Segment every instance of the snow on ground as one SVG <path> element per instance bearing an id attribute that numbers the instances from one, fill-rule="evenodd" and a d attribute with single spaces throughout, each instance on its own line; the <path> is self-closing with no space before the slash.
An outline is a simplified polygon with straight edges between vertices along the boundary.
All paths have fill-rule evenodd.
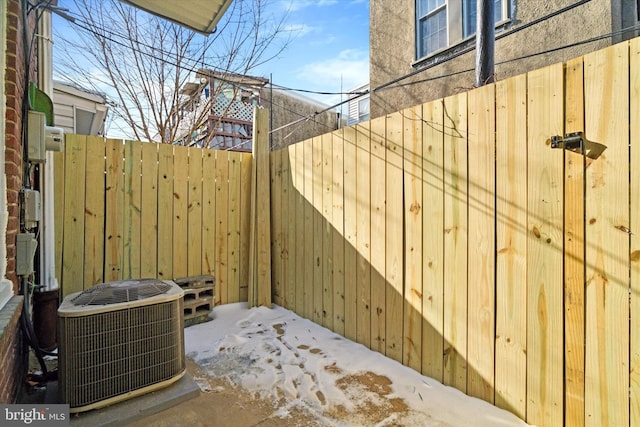
<path id="1" fill-rule="evenodd" d="M 494 427 L 527 425 L 514 415 L 415 372 L 393 360 L 338 335 L 333 332 L 278 306 L 271 309 L 263 307 L 248 309 L 246 302 L 215 307 L 211 315 L 212 321 L 185 328 L 185 354 L 204 369 L 210 377 L 223 378 L 263 398 L 272 398 L 279 404 L 276 416 L 287 418 L 290 409 L 296 408 L 311 414 L 323 425 L 332 426 L 481 426 Z"/>

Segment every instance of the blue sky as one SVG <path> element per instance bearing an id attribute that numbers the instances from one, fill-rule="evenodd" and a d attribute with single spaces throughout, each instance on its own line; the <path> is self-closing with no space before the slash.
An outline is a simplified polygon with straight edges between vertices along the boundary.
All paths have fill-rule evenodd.
<path id="1" fill-rule="evenodd" d="M 283 86 L 323 92 L 344 92 L 369 82 L 369 0 L 266 0 L 269 10 L 265 11 L 276 19 L 286 16 L 286 34 L 290 36 L 290 41 L 287 47 L 279 56 L 251 71 L 252 75 L 269 78 L 271 74 L 274 84 Z M 54 33 L 76 38 L 68 29 L 70 24 L 54 14 Z M 340 96 L 305 94 L 329 105 L 341 101 Z M 71 8 L 70 14 L 76 17 L 71 0 L 59 0 L 58 5 L 63 8 Z M 55 72 L 55 51 L 54 53 L 54 74 Z"/>
<path id="2" fill-rule="evenodd" d="M 285 50 L 272 60 L 250 71 L 251 75 L 272 78 L 275 85 L 311 91 L 336 93 L 348 91 L 369 82 L 369 0 L 266 0 L 269 9 L 264 11 L 278 20 L 285 16 L 285 34 L 290 38 Z M 73 25 L 55 14 L 53 18 L 54 34 L 54 79 L 62 79 L 57 73 L 62 70 L 56 66 L 56 37 L 64 37 L 73 40 L 77 37 L 72 29 Z M 298 93 L 330 106 L 346 99 L 345 95 L 324 95 L 309 93 Z M 77 19 L 78 15 L 71 0 L 59 0 L 58 5 L 62 8 L 69 8 L 69 14 Z M 108 122 L 107 131 L 110 136 L 119 137 L 118 126 Z M 106 87 L 98 89 L 105 92 L 109 98 L 116 99 L 111 89 Z M 88 72 L 93 75 L 100 75 L 104 71 L 95 69 Z M 114 28 L 110 31 L 121 32 L 121 29 Z M 338 107 L 339 111 L 345 107 Z"/>
<path id="3" fill-rule="evenodd" d="M 293 38 L 286 51 L 277 58 L 261 67 L 259 71 L 266 77 L 272 72 L 274 83 L 285 86 L 327 92 L 343 92 L 367 83 L 369 79 L 369 0 L 279 0 L 277 6 L 281 7 L 284 14 L 289 9 L 287 23 L 292 32 Z M 327 103 L 339 102 L 340 97 L 332 96 L 306 95 Z"/>

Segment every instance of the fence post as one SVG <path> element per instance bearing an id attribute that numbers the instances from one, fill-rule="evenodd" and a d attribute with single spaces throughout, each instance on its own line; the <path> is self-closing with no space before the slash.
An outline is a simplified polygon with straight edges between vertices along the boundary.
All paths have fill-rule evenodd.
<path id="1" fill-rule="evenodd" d="M 251 219 L 250 240 L 248 306 L 251 307 L 263 305 L 269 307 L 271 306 L 271 246 L 270 229 L 271 225 L 270 214 L 270 187 L 269 156 L 270 152 L 269 141 L 269 109 L 255 107 L 254 112 L 252 156 Z"/>

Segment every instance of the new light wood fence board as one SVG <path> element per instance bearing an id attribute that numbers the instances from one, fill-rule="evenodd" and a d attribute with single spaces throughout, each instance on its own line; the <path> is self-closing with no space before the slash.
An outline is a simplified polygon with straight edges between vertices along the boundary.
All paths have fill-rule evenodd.
<path id="1" fill-rule="evenodd" d="M 486 85 L 468 92 L 468 186 L 469 190 L 468 235 L 468 313 L 467 394 L 494 403 L 495 311 L 495 155 L 495 85 Z"/>
<path id="2" fill-rule="evenodd" d="M 189 166 L 188 147 L 176 146 L 174 150 L 173 168 L 174 166 L 173 187 L 173 275 L 176 277 L 185 277 L 189 275 L 188 268 L 188 212 L 189 184 L 188 180 L 189 176 Z"/>
<path id="3" fill-rule="evenodd" d="M 65 142 L 65 147 L 64 216 L 63 227 L 55 232 L 63 233 L 62 282 L 66 284 L 62 291 L 64 295 L 83 290 L 84 269 L 85 197 L 86 137 L 82 136 L 68 135 Z"/>
<path id="4" fill-rule="evenodd" d="M 356 288 L 357 308 L 356 321 L 357 327 L 356 340 L 367 347 L 371 347 L 371 308 L 371 247 L 370 243 L 371 233 L 370 219 L 371 213 L 370 150 L 370 127 L 368 122 L 356 125 L 356 221 L 356 243 L 357 257 Z"/>
<path id="5" fill-rule="evenodd" d="M 630 422 L 631 427 L 640 427 L 640 421 L 640 234 L 636 231 L 631 236 L 631 245 L 630 254 L 631 270 L 630 341 L 630 359 L 631 363 L 630 370 Z M 631 120 L 630 134 L 631 142 L 631 174 L 630 181 L 631 187 L 630 214 L 631 230 L 640 230 L 640 152 L 638 148 L 640 144 L 640 120 Z M 630 118 L 640 117 L 640 39 L 634 39 L 630 46 Z"/>
<path id="6" fill-rule="evenodd" d="M 203 153 L 202 164 L 203 162 L 203 171 L 202 178 L 203 182 L 202 209 L 203 220 L 216 218 L 216 188 L 215 184 L 216 164 L 216 152 L 212 150 L 208 150 Z M 202 247 L 201 262 L 203 274 L 214 275 L 215 280 L 215 234 L 216 220 L 212 221 L 203 221 L 202 234 Z M 219 301 L 219 292 L 216 292 L 215 299 L 217 304 Z M 249 280 L 247 275 L 244 280 Z"/>
<path id="7" fill-rule="evenodd" d="M 283 230 L 284 232 L 282 201 L 283 196 L 282 177 L 282 157 L 279 150 L 271 154 L 271 162 L 270 175 L 272 196 L 270 201 L 272 230 L 273 230 L 271 242 L 272 264 L 272 282 L 273 286 L 272 293 L 275 303 L 279 305 L 284 305 L 284 286 L 283 282 L 284 278 L 283 257 Z"/>
<path id="8" fill-rule="evenodd" d="M 404 287 L 403 344 L 403 358 L 402 363 L 420 372 L 422 363 L 422 314 L 423 282 L 422 273 L 423 253 L 422 249 L 423 229 L 422 154 L 423 149 L 422 130 L 423 119 L 422 112 L 422 105 L 403 110 L 404 146 L 403 144 L 404 198 L 403 212 L 404 216 Z"/>
<path id="9" fill-rule="evenodd" d="M 357 184 L 356 180 L 357 166 L 356 132 L 354 127 L 346 127 L 344 131 L 344 210 L 345 258 L 345 276 L 344 309 L 345 337 L 355 341 L 357 333 L 357 304 L 356 285 L 357 277 L 356 273 L 357 269 L 357 238 L 356 234 L 357 228 Z"/>
<path id="10" fill-rule="evenodd" d="M 444 383 L 466 392 L 467 386 L 467 274 L 468 215 L 467 194 L 468 189 L 467 174 L 467 102 L 466 93 L 445 98 L 444 103 L 444 249 L 444 296 L 445 300 L 444 323 Z"/>
<path id="11" fill-rule="evenodd" d="M 228 261 L 226 257 L 228 246 L 228 223 L 227 208 L 229 200 L 229 151 L 216 151 L 216 173 L 215 178 L 216 198 L 215 207 L 216 205 L 215 250 L 215 263 L 216 291 L 220 296 L 220 304 L 224 304 L 228 303 L 229 294 L 228 285 Z"/>
<path id="12" fill-rule="evenodd" d="M 287 208 L 288 204 L 288 192 L 285 181 L 288 174 L 288 170 L 286 170 L 285 158 L 282 149 L 273 153 L 277 159 L 276 164 L 278 168 L 276 175 L 276 179 L 279 183 L 281 193 L 278 197 L 272 187 L 271 203 L 277 202 L 279 197 L 280 210 L 278 214 L 279 218 L 275 218 L 275 209 L 272 210 L 272 223 L 278 223 L 278 228 L 272 232 L 279 232 L 280 236 L 278 251 L 272 255 L 279 258 L 279 262 L 280 274 L 272 273 L 273 278 L 272 285 L 275 293 L 275 288 L 279 287 L 280 305 L 285 307 L 288 305 L 287 298 L 287 277 L 288 269 L 286 265 L 287 249 L 288 220 L 289 212 Z M 275 268 L 276 263 L 274 258 L 273 265 Z M 276 278 L 279 282 L 279 286 L 275 282 Z M 271 162 L 271 168 L 275 164 Z M 276 236 L 272 236 L 273 242 Z"/>
<path id="13" fill-rule="evenodd" d="M 334 232 L 332 241 L 333 259 L 333 330 L 342 335 L 345 335 L 345 255 L 344 220 L 344 142 L 342 129 L 333 133 L 332 139 L 333 149 L 333 169 L 332 182 L 333 186 L 332 197 L 332 208 L 333 218 L 332 223 Z"/>
<path id="14" fill-rule="evenodd" d="M 313 181 L 313 157 L 314 153 L 312 139 L 305 143 L 303 160 L 304 164 L 304 198 L 303 202 L 304 206 L 304 234 L 303 238 L 304 246 L 304 262 L 303 264 L 304 284 L 303 294 L 304 308 L 302 315 L 308 319 L 313 319 L 313 312 L 314 296 L 313 292 L 314 270 L 314 218 L 313 195 L 314 186 Z"/>
<path id="15" fill-rule="evenodd" d="M 229 195 L 227 208 L 228 212 L 227 216 L 228 220 L 228 244 L 226 256 L 228 260 L 228 274 L 227 278 L 228 286 L 228 303 L 240 302 L 240 287 L 236 285 L 240 279 L 239 271 L 241 262 L 240 257 L 241 225 L 240 206 L 241 208 L 241 154 L 237 153 L 230 153 L 229 158 Z"/>
<path id="16" fill-rule="evenodd" d="M 313 259 L 313 278 L 312 287 L 313 303 L 312 320 L 321 326 L 323 318 L 322 314 L 323 306 L 323 288 L 324 280 L 323 275 L 324 265 L 323 254 L 324 218 L 322 214 L 323 201 L 323 189 L 322 185 L 323 179 L 323 167 L 322 138 L 319 136 L 313 138 L 312 148 L 313 170 L 313 176 L 312 180 L 313 190 Z"/>
<path id="17" fill-rule="evenodd" d="M 251 223 L 251 187 L 252 183 L 251 179 L 252 159 L 249 153 L 241 155 L 240 180 L 240 223 L 241 235 L 239 249 L 240 256 L 239 279 L 239 297 L 240 301 L 248 301 L 249 266 L 246 260 L 250 260 L 249 253 L 249 242 L 248 235 Z"/>
<path id="18" fill-rule="evenodd" d="M 257 214 L 258 210 L 257 203 L 257 168 L 258 162 L 256 156 L 256 147 L 255 144 L 252 148 L 251 186 L 250 211 L 249 215 L 250 219 L 249 257 L 248 260 L 248 307 L 254 307 L 258 305 L 257 284 Z"/>
<path id="19" fill-rule="evenodd" d="M 86 170 L 85 177 L 79 184 L 85 183 L 84 216 L 84 264 L 84 281 L 79 283 L 80 289 L 103 282 L 104 270 L 105 229 L 105 144 L 101 138 L 93 137 L 87 137 L 82 147 L 85 152 L 85 158 Z"/>
<path id="20" fill-rule="evenodd" d="M 580 153 L 564 150 L 564 189 L 565 218 L 564 229 L 564 257 L 565 351 L 565 420 L 568 425 L 581 426 L 585 424 L 584 386 L 585 358 L 584 349 L 585 341 L 584 318 L 585 263 L 584 209 L 585 189 L 584 185 L 585 157 Z M 565 70 L 565 133 L 584 132 L 584 121 L 583 58 L 578 58 L 567 63 Z"/>
<path id="21" fill-rule="evenodd" d="M 173 192 L 173 177 L 174 173 L 173 158 L 173 146 L 166 144 L 162 144 L 158 146 L 158 218 L 158 278 L 168 280 L 174 277 L 173 272 L 173 203 L 174 197 Z"/>
<path id="22" fill-rule="evenodd" d="M 202 156 L 203 150 L 196 148 L 188 148 L 188 176 L 187 223 L 187 276 L 195 276 L 200 274 L 202 270 L 202 223 L 203 219 L 202 214 L 203 182 L 202 178 L 203 170 Z"/>
<path id="23" fill-rule="evenodd" d="M 158 216 L 158 144 L 142 143 L 141 192 L 141 251 L 141 277 L 152 278 L 157 276 Z"/>
<path id="24" fill-rule="evenodd" d="M 124 215 L 123 207 L 124 201 L 124 146 L 122 140 L 108 139 L 106 142 L 106 179 L 105 210 L 105 281 L 114 281 L 123 279 L 124 247 L 124 227 L 123 223 Z"/>
<path id="25" fill-rule="evenodd" d="M 141 277 L 141 271 L 140 267 L 141 259 L 141 237 L 140 233 L 141 221 L 141 171 L 142 143 L 137 141 L 126 141 L 125 146 L 124 173 L 124 234 L 123 243 L 124 247 L 123 268 L 123 277 Z"/>
<path id="26" fill-rule="evenodd" d="M 295 258 L 289 254 L 296 251 L 297 247 L 295 242 L 296 234 L 296 191 L 293 184 L 293 172 L 288 150 L 282 150 L 283 162 L 283 186 L 287 196 L 283 203 L 283 216 L 282 220 L 286 229 L 286 236 L 284 246 L 284 260 L 285 266 L 284 271 L 285 277 L 284 281 L 285 289 L 285 307 L 295 307 L 296 299 L 296 271 Z"/>
<path id="27" fill-rule="evenodd" d="M 443 106 L 442 101 L 438 100 L 423 105 L 423 125 L 422 129 L 423 139 L 422 174 L 423 206 L 423 237 L 422 248 L 423 254 L 422 277 L 423 281 L 422 300 L 422 360 L 421 373 L 439 381 L 443 382 L 444 314 L 444 260 L 443 256 L 444 242 L 444 156 L 443 143 L 444 139 L 443 116 Z"/>
<path id="28" fill-rule="evenodd" d="M 599 142 L 607 147 L 601 156 L 591 162 L 587 169 L 586 226 L 586 308 L 586 356 L 585 391 L 586 425 L 608 425 L 623 426 L 629 424 L 629 264 L 627 252 L 629 245 L 629 125 L 629 46 L 624 43 L 584 56 L 585 115 L 586 136 L 590 141 Z"/>
<path id="29" fill-rule="evenodd" d="M 526 417 L 527 321 L 527 150 L 527 79 L 525 75 L 498 82 L 496 86 L 496 269 L 496 321 L 495 378 L 495 405 L 514 413 L 523 419 Z"/>
<path id="30" fill-rule="evenodd" d="M 382 116 L 372 120 L 370 125 L 371 149 L 371 219 L 371 348 L 383 354 L 385 353 L 386 337 L 386 243 L 385 239 L 386 229 L 386 152 L 385 147 L 386 117 Z"/>
<path id="31" fill-rule="evenodd" d="M 563 205 L 562 183 L 563 179 L 563 159 L 562 150 L 551 150 L 549 140 L 552 135 L 561 135 L 563 131 L 563 68 L 561 63 L 528 74 L 528 141 L 529 157 L 528 180 L 528 211 L 527 286 L 528 290 L 527 385 L 527 419 L 534 424 L 546 426 L 562 425 L 563 416 L 563 352 L 562 327 L 564 315 L 562 302 L 563 292 L 561 284 L 563 279 L 562 267 L 563 259 L 562 249 L 563 241 L 562 229 Z"/>
<path id="32" fill-rule="evenodd" d="M 386 219 L 385 226 L 386 260 L 385 267 L 387 287 L 385 296 L 386 308 L 386 356 L 401 362 L 403 357 L 403 308 L 404 304 L 403 285 L 403 257 L 404 253 L 403 244 L 403 167 L 403 118 L 400 112 L 386 116 L 386 157 L 387 161 L 386 178 Z"/>
<path id="33" fill-rule="evenodd" d="M 270 203 L 271 195 L 269 182 L 270 170 L 270 162 L 269 155 L 270 151 L 269 138 L 269 120 L 270 114 L 268 110 L 254 107 L 253 146 L 255 150 L 254 154 L 257 164 L 256 188 L 255 188 L 257 212 L 256 224 L 257 286 L 258 295 L 257 304 L 261 306 L 270 307 L 272 303 L 272 273 L 271 269 L 272 259 L 270 247 L 271 237 Z"/>
<path id="34" fill-rule="evenodd" d="M 60 283 L 63 277 L 62 270 L 63 246 L 63 235 L 65 215 L 64 209 L 65 205 L 65 152 L 53 152 L 54 166 L 54 187 L 55 201 L 56 205 L 54 210 L 55 244 L 55 275 Z"/>
<path id="35" fill-rule="evenodd" d="M 322 204 L 323 226 L 323 243 L 322 258 L 323 262 L 322 299 L 322 326 L 333 329 L 333 264 L 334 260 L 333 251 L 333 227 L 332 223 L 333 217 L 333 153 L 332 134 L 322 134 L 321 140 L 323 159 L 322 187 L 323 193 Z"/>
<path id="36" fill-rule="evenodd" d="M 304 188 L 305 184 L 304 173 L 304 157 L 305 144 L 299 143 L 288 149 L 295 160 L 295 165 L 293 174 L 294 178 L 296 214 L 295 229 L 295 269 L 296 299 L 295 306 L 296 312 L 304 316 L 305 310 L 305 272 L 307 269 L 304 263 L 305 259 L 304 252 L 306 249 L 305 238 L 305 219 L 306 211 L 305 207 Z"/>

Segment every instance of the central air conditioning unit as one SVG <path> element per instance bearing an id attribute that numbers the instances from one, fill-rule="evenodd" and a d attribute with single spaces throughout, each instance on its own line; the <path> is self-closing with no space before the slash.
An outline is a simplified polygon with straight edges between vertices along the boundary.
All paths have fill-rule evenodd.
<path id="1" fill-rule="evenodd" d="M 104 283 L 66 297 L 58 309 L 59 383 L 61 401 L 70 405 L 70 412 L 80 412 L 102 407 L 170 385 L 182 377 L 185 372 L 183 302 L 184 291 L 173 282 L 153 279 L 143 279 Z"/>

